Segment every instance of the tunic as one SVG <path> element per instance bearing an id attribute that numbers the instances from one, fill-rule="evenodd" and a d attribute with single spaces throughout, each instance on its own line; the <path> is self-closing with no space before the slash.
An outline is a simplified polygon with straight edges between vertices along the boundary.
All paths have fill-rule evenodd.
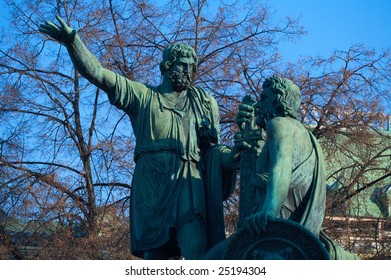
<path id="1" fill-rule="evenodd" d="M 214 209 L 207 210 L 205 178 L 211 176 L 202 170 L 204 165 L 202 158 L 207 151 L 202 148 L 219 143 L 219 128 L 217 103 L 210 94 L 199 88 L 193 87 L 189 88 L 186 96 L 179 102 L 174 102 L 170 99 L 172 95 L 159 93 L 157 88 L 138 83 L 117 75 L 115 88 L 108 95 L 111 103 L 129 115 L 136 140 L 134 159 L 136 163 L 132 184 L 130 216 L 131 220 L 131 252 L 137 256 L 142 256 L 144 250 L 159 247 L 169 240 L 172 229 L 178 228 L 185 223 L 194 218 L 201 218 L 207 223 L 207 212 Z M 226 148 L 219 153 L 221 160 L 221 154 L 230 150 Z M 212 186 L 218 188 L 222 186 Z"/>

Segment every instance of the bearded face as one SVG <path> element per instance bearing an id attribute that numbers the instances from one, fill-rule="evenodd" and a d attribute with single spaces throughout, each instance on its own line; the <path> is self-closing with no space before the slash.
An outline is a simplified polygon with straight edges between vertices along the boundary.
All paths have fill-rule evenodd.
<path id="1" fill-rule="evenodd" d="M 190 87 L 192 83 L 195 66 L 195 62 L 193 58 L 189 57 L 180 57 L 172 64 L 171 68 L 167 71 L 169 81 L 171 82 L 172 89 L 177 92 L 184 91 Z"/>
<path id="2" fill-rule="evenodd" d="M 172 84 L 173 89 L 178 92 L 180 92 L 186 90 L 191 86 L 192 80 L 191 75 L 188 73 L 184 73 L 180 71 L 177 71 L 173 69 L 173 70 L 170 71 L 169 78 Z"/>

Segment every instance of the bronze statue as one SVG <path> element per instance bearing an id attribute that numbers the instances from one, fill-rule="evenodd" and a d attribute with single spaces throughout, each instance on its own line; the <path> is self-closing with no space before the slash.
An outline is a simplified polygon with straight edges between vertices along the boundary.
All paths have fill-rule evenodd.
<path id="1" fill-rule="evenodd" d="M 253 182 L 257 190 L 255 209 L 255 213 L 247 218 L 244 224 L 247 228 L 259 234 L 265 230 L 269 219 L 274 218 L 280 218 L 292 220 L 302 225 L 311 231 L 314 235 L 318 236 L 324 219 L 326 192 L 324 162 L 322 151 L 317 141 L 310 131 L 305 128 L 298 120 L 298 111 L 301 101 L 301 94 L 299 88 L 290 80 L 278 77 L 270 77 L 264 81 L 261 97 L 256 106 L 258 110 L 257 117 L 257 124 L 266 131 L 267 137 L 260 155 L 257 160 L 255 174 Z"/>
<path id="2" fill-rule="evenodd" d="M 249 188 L 254 199 L 240 200 L 240 204 L 251 202 L 242 209 L 252 209 L 252 213 L 245 211 L 238 221 L 239 230 L 228 239 L 219 243 L 206 255 L 204 259 L 265 259 L 269 258 L 282 259 L 356 259 L 354 255 L 344 250 L 330 239 L 321 229 L 325 213 L 326 186 L 323 153 L 317 140 L 314 136 L 298 119 L 298 111 L 301 101 L 301 94 L 299 88 L 291 80 L 274 76 L 265 80 L 260 99 L 255 105 L 243 103 L 239 108 L 237 121 L 243 135 L 244 123 L 252 123 L 255 114 L 257 124 L 259 128 L 266 131 L 266 138 L 259 156 L 256 160 L 255 169 L 252 175 L 252 182 L 253 188 Z"/>
<path id="3" fill-rule="evenodd" d="M 156 87 L 130 80 L 103 67 L 90 51 L 85 47 L 76 31 L 69 27 L 61 18 L 57 16 L 60 26 L 48 21 L 41 25 L 40 30 L 65 45 L 76 69 L 89 81 L 106 92 L 111 103 L 129 115 L 136 140 L 134 159 L 136 163 L 132 184 L 131 199 L 131 250 L 134 255 L 147 259 L 166 259 L 182 255 L 187 259 L 200 259 L 210 247 L 225 238 L 222 202 L 232 192 L 234 185 L 234 172 L 243 144 L 235 145 L 232 149 L 219 144 L 219 123 L 217 102 L 209 93 L 198 87 L 191 86 L 197 66 L 197 57 L 195 52 L 189 45 L 176 43 L 163 50 L 163 58 L 160 64 L 162 83 Z"/>
<path id="4" fill-rule="evenodd" d="M 314 248 L 320 252 L 318 256 L 325 256 L 322 252 L 325 248 L 330 259 L 358 259 L 357 256 L 345 250 L 327 236 L 321 228 L 325 216 L 326 188 L 323 152 L 316 138 L 298 119 L 298 112 L 301 101 L 301 94 L 299 88 L 289 79 L 274 76 L 265 80 L 261 97 L 256 106 L 257 112 L 257 125 L 266 131 L 266 140 L 256 164 L 253 182 L 256 190 L 255 194 L 254 213 L 241 221 L 241 225 L 249 231 L 261 236 L 267 230 L 269 221 L 284 219 L 291 221 L 303 227 L 314 235 L 320 242 L 314 241 Z M 239 120 L 243 120 L 243 116 L 250 115 L 253 108 L 243 105 L 241 109 Z"/>

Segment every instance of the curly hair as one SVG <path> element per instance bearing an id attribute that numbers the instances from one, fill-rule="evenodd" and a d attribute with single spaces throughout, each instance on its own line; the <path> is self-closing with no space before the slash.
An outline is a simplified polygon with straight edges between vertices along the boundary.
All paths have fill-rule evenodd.
<path id="1" fill-rule="evenodd" d="M 162 54 L 162 60 L 160 63 L 160 70 L 162 75 L 168 70 L 169 70 L 172 65 L 178 58 L 182 57 L 186 57 L 193 58 L 195 62 L 195 65 L 194 70 L 195 72 L 198 64 L 198 59 L 195 50 L 190 46 L 186 44 L 180 43 L 175 43 L 164 49 L 163 53 Z"/>
<path id="2" fill-rule="evenodd" d="M 295 119 L 300 119 L 297 112 L 300 106 L 301 102 L 301 94 L 300 90 L 297 85 L 290 80 L 285 78 L 282 78 L 277 76 L 273 76 L 266 79 L 262 86 L 263 90 L 267 88 L 271 89 L 273 93 L 277 94 L 277 101 L 278 109 L 278 115 L 289 116 Z"/>

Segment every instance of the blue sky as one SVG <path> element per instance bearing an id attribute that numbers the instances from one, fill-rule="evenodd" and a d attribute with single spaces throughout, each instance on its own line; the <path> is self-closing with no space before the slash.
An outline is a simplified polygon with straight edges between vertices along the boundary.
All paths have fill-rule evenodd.
<path id="1" fill-rule="evenodd" d="M 281 53 L 286 60 L 294 62 L 301 56 L 315 55 L 328 56 L 335 50 L 346 50 L 355 43 L 362 43 L 369 47 L 380 51 L 386 48 L 391 48 L 391 0 L 269 0 L 269 4 L 276 10 L 276 16 L 283 19 L 285 16 L 296 17 L 301 17 L 301 22 L 308 34 L 295 43 L 289 42 L 283 43 L 281 47 Z M 4 25 L 7 14 L 4 10 L 4 4 L 1 0 L 0 26 Z M 232 2 L 232 0 L 223 0 L 223 2 Z"/>
<path id="2" fill-rule="evenodd" d="M 299 42 L 295 43 L 288 42 L 283 44 L 281 50 L 283 57 L 292 62 L 296 61 L 300 56 L 317 55 L 328 56 L 335 50 L 346 50 L 354 44 L 361 43 L 369 47 L 380 51 L 387 48 L 391 48 L 391 0 L 298 0 L 270 0 L 269 2 L 276 11 L 278 17 L 290 16 L 295 17 L 301 16 L 301 23 L 308 33 Z"/>

